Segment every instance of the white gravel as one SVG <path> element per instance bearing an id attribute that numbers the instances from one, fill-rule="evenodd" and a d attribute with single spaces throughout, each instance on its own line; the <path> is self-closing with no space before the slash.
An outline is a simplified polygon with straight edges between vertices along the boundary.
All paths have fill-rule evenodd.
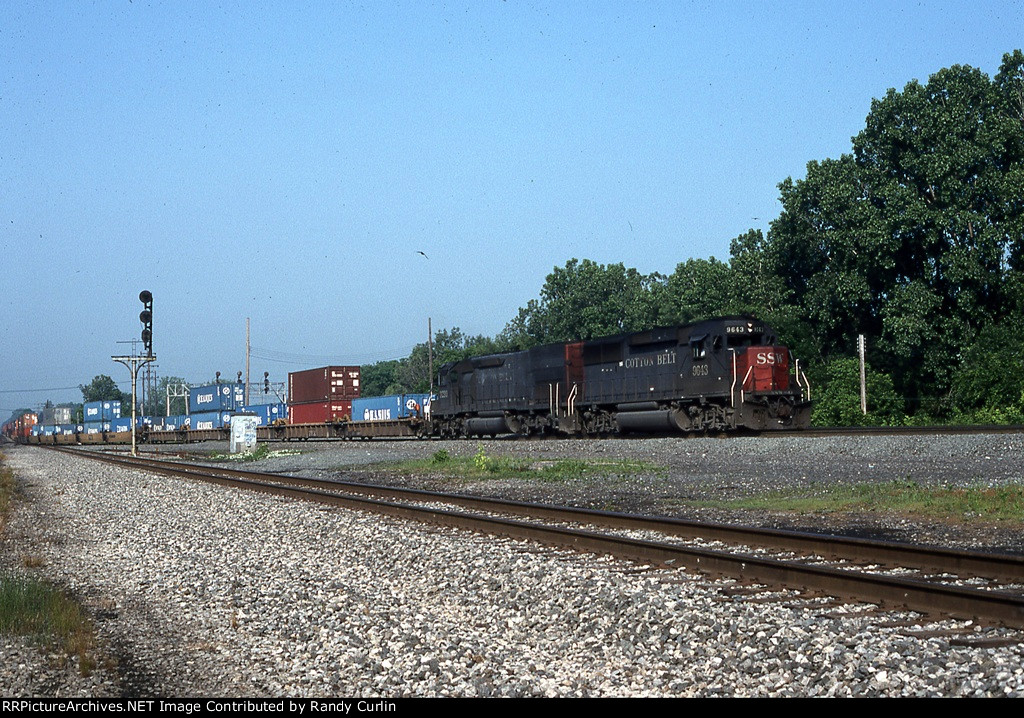
<path id="1" fill-rule="evenodd" d="M 5 562 L 16 570 L 43 575 L 68 588 L 96 615 L 105 667 L 86 678 L 18 639 L 0 638 L 0 695 L 443 696 L 594 696 L 1023 695 L 1022 646 L 984 649 L 952 646 L 947 639 L 904 637 L 859 607 L 819 609 L 723 598 L 720 584 L 675 571 L 639 570 L 632 564 L 473 535 L 197 483 L 147 475 L 23 446 L 8 453 L 24 492 L 0 545 Z M 42 567 L 24 569 L 24 556 L 42 558 Z"/>

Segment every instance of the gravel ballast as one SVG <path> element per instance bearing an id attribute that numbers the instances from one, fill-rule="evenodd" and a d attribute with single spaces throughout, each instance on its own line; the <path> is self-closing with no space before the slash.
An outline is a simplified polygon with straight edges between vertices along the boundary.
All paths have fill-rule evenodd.
<path id="1" fill-rule="evenodd" d="M 13 570 L 46 577 L 76 596 L 94 616 L 100 639 L 100 668 L 88 676 L 20 639 L 0 638 L 0 693 L 6 696 L 32 695 L 399 696 L 1019 695 L 1024 693 L 1023 647 L 980 648 L 951 645 L 948 639 L 905 637 L 861 606 L 814 608 L 723 597 L 721 583 L 677 571 L 647 569 L 622 561 L 567 552 L 127 470 L 28 447 L 7 452 L 23 492 L 1 540 L 4 563 Z M 385 454 L 436 452 L 439 442 L 302 447 L 303 455 L 263 461 L 265 470 L 328 472 L 362 451 L 375 461 Z M 703 449 L 692 442 L 670 445 L 605 442 L 605 453 L 631 451 L 688 457 L 683 464 L 708 462 L 707 480 L 718 480 L 713 458 L 684 453 Z M 548 441 L 523 450 L 492 441 L 487 451 L 572 452 L 572 445 Z M 683 473 L 672 468 L 658 491 L 668 491 Z M 539 493 L 580 490 L 563 484 Z M 451 450 L 476 452 L 475 442 Z M 692 490 L 711 490 L 701 477 Z"/>

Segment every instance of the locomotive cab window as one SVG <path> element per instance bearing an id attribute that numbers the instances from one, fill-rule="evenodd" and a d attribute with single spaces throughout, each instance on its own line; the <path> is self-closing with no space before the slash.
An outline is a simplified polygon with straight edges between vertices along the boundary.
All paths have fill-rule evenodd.
<path id="1" fill-rule="evenodd" d="M 734 348 L 754 346 L 760 346 L 762 343 L 762 334 L 740 334 L 738 335 L 729 335 L 727 338 L 728 345 L 730 348 Z"/>
<path id="2" fill-rule="evenodd" d="M 706 356 L 706 343 L 707 335 L 703 335 L 691 338 L 690 343 L 692 351 L 693 359 L 697 360 L 702 359 Z"/>

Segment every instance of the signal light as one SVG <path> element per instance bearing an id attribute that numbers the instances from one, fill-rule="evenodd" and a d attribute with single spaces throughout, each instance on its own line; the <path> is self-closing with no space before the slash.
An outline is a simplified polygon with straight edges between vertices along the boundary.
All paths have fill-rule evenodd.
<path id="1" fill-rule="evenodd" d="M 265 394 L 269 393 L 269 374 L 268 372 L 264 372 L 264 392 Z"/>
<path id="2" fill-rule="evenodd" d="M 144 308 L 139 317 L 143 325 L 141 336 L 144 345 L 146 356 L 152 356 L 152 340 L 153 298 L 152 293 L 147 290 L 143 290 L 139 295 L 139 299 L 143 303 Z"/>

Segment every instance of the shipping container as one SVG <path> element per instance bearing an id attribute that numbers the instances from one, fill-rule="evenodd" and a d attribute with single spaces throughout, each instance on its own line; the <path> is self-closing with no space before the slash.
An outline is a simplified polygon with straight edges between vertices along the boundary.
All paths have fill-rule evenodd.
<path id="1" fill-rule="evenodd" d="M 111 421 L 85 421 L 81 426 L 83 427 L 84 433 L 92 434 L 111 431 Z"/>
<path id="2" fill-rule="evenodd" d="M 110 420 L 111 430 L 115 432 L 130 431 L 131 427 L 131 416 L 126 417 L 120 417 Z M 136 419 L 136 426 L 141 427 L 144 425 L 152 425 L 153 419 L 152 417 L 137 416 Z"/>
<path id="3" fill-rule="evenodd" d="M 351 400 L 360 396 L 360 368 L 356 366 L 330 366 L 321 368 L 289 373 L 288 388 L 288 397 L 290 405 L 337 400 Z"/>
<path id="4" fill-rule="evenodd" d="M 412 417 L 424 418 L 426 408 L 429 403 L 429 394 L 405 394 L 376 397 L 357 398 L 352 401 L 352 420 L 356 422 L 367 421 L 386 421 Z"/>
<path id="5" fill-rule="evenodd" d="M 189 395 L 189 408 L 191 413 L 197 413 L 217 411 L 231 411 L 242 404 L 240 399 L 236 404 L 236 396 L 244 397 L 244 390 L 241 386 L 232 384 L 216 384 L 191 388 Z"/>
<path id="6" fill-rule="evenodd" d="M 316 424 L 347 420 L 351 417 L 351 400 L 337 400 L 339 401 L 301 403 L 288 405 L 288 421 L 292 424 L 316 423 Z"/>
<path id="7" fill-rule="evenodd" d="M 53 410 L 55 423 L 63 425 L 71 424 L 72 422 L 71 407 L 55 407 Z"/>
<path id="8" fill-rule="evenodd" d="M 121 416 L 121 401 L 103 400 L 105 401 L 87 402 L 83 405 L 84 422 L 108 421 Z"/>
<path id="9" fill-rule="evenodd" d="M 102 413 L 101 420 L 108 421 L 121 416 L 121 401 L 111 401 L 107 400 L 102 402 Z"/>
<path id="10" fill-rule="evenodd" d="M 191 429 L 196 430 L 202 430 L 219 429 L 224 427 L 224 413 L 219 411 L 207 412 L 195 413 L 191 415 Z"/>
<path id="11" fill-rule="evenodd" d="M 189 428 L 190 424 L 190 416 L 184 415 L 175 415 L 173 416 L 165 417 L 163 421 L 163 430 L 170 431 L 179 430 L 185 428 Z"/>
<path id="12" fill-rule="evenodd" d="M 256 414 L 259 426 L 265 426 L 270 425 L 279 419 L 287 419 L 287 406 L 278 402 L 273 404 L 259 404 L 251 406 L 245 408 L 244 411 Z"/>

